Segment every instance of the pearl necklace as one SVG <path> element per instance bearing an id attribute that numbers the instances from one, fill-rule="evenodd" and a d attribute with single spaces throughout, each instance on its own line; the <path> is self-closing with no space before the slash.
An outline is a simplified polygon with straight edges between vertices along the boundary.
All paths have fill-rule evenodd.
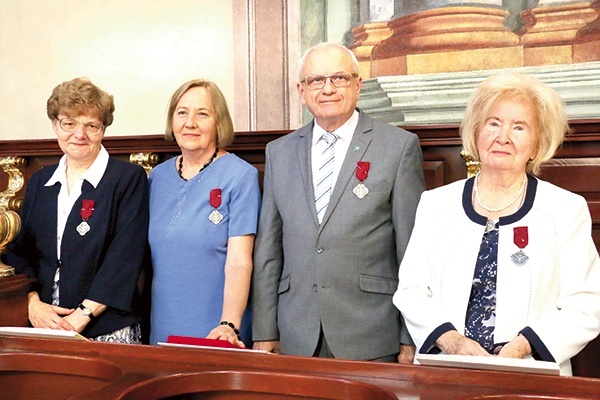
<path id="1" fill-rule="evenodd" d="M 213 162 L 217 155 L 218 151 L 218 146 L 215 150 L 215 151 L 209 160 L 202 166 L 198 172 L 199 173 L 203 171 L 206 168 Z M 187 179 L 183 177 L 182 173 L 183 163 L 183 155 L 180 156 L 177 172 L 182 180 L 187 181 Z"/>
<path id="2" fill-rule="evenodd" d="M 525 175 L 523 182 L 516 196 L 506 204 L 504 206 L 497 208 L 492 208 L 485 205 L 482 201 L 480 197 L 478 184 L 479 172 L 475 177 L 474 186 L 474 190 L 476 199 L 479 206 L 485 210 L 491 213 L 496 213 L 502 211 L 506 209 L 515 203 L 522 195 L 524 190 L 527 185 L 527 176 Z"/>

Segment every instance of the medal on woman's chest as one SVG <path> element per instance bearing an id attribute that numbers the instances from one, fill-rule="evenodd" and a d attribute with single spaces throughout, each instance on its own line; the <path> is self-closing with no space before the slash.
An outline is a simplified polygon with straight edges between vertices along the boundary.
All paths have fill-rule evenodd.
<path id="1" fill-rule="evenodd" d="M 523 250 L 528 244 L 528 227 L 514 227 L 514 241 L 515 245 L 520 249 L 511 256 L 511 260 L 515 265 L 520 266 L 524 265 L 528 261 L 529 257 L 525 254 Z"/>
<path id="2" fill-rule="evenodd" d="M 91 228 L 87 221 L 92 215 L 94 210 L 95 200 L 89 200 L 83 199 L 81 208 L 80 213 L 81 219 L 82 217 L 82 221 L 76 228 L 79 234 L 83 236 L 89 232 Z"/>
<path id="3" fill-rule="evenodd" d="M 359 161 L 357 164 L 355 175 L 360 182 L 354 187 L 353 192 L 359 199 L 362 199 L 369 193 L 369 189 L 365 186 L 363 182 L 368 176 L 369 171 L 370 167 L 370 162 L 363 161 Z"/>
<path id="4" fill-rule="evenodd" d="M 220 223 L 223 219 L 223 215 L 218 211 L 218 207 L 220 207 L 221 203 L 221 188 L 217 188 L 210 191 L 210 204 L 213 208 L 213 211 L 209 214 L 209 219 L 212 223 L 216 225 Z"/>

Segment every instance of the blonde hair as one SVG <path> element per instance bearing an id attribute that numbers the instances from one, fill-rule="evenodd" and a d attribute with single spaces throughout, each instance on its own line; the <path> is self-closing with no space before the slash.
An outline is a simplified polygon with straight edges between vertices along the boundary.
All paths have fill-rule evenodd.
<path id="1" fill-rule="evenodd" d="M 165 133 L 165 138 L 171 141 L 175 140 L 173 129 L 173 116 L 178 103 L 187 91 L 195 87 L 203 87 L 209 92 L 217 126 L 217 146 L 223 148 L 228 146 L 233 142 L 234 134 L 233 123 L 227 105 L 226 99 L 216 84 L 206 79 L 195 79 L 187 82 L 180 86 L 173 94 L 170 100 L 167 113 Z"/>
<path id="2" fill-rule="evenodd" d="M 527 163 L 527 172 L 537 175 L 543 163 L 551 159 L 564 140 L 565 135 L 570 131 L 563 101 L 557 92 L 531 75 L 520 73 L 501 73 L 488 78 L 477 87 L 468 100 L 465 115 L 460 127 L 460 133 L 464 150 L 476 161 L 480 161 L 476 144 L 479 132 L 484 125 L 490 109 L 499 98 L 517 99 L 524 99 L 532 106 L 536 148 L 535 157 Z"/>
<path id="3" fill-rule="evenodd" d="M 115 109 L 113 96 L 96 86 L 87 77 L 80 77 L 60 84 L 54 88 L 50 97 L 47 101 L 47 115 L 52 120 L 57 119 L 59 114 L 65 114 L 70 117 L 74 117 L 88 113 L 93 111 L 105 127 L 110 126 L 114 118 L 113 114 Z"/>

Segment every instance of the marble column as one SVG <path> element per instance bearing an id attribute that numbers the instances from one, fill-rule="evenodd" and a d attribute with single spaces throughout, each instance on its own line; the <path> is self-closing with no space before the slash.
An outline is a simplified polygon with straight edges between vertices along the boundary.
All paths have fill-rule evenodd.
<path id="1" fill-rule="evenodd" d="M 445 72 L 514 67 L 522 65 L 522 54 L 518 36 L 504 25 L 509 13 L 502 5 L 502 0 L 482 0 L 470 1 L 466 6 L 464 1 L 454 0 L 440 0 L 436 1 L 406 1 L 398 3 L 395 12 L 395 19 L 388 23 L 393 34 L 374 48 L 371 55 L 371 76 Z"/>
<path id="2" fill-rule="evenodd" d="M 590 6 L 597 14 L 596 18 L 587 25 L 579 30 L 576 36 L 579 42 L 578 44 L 574 45 L 574 56 L 575 62 L 581 62 L 596 61 L 600 60 L 600 0 L 596 0 L 591 3 Z"/>
<path id="3" fill-rule="evenodd" d="M 365 79 L 371 77 L 371 54 L 374 47 L 392 35 L 392 31 L 388 28 L 388 22 L 393 18 L 395 10 L 395 2 L 388 0 L 361 0 L 360 5 L 362 24 L 351 31 L 354 37 L 354 42 L 350 47 L 355 54 L 359 62 L 360 74 Z"/>
<path id="4" fill-rule="evenodd" d="M 569 64 L 574 62 L 595 61 L 600 60 L 597 46 L 581 45 L 583 41 L 578 32 L 585 28 L 593 21 L 598 18 L 598 14 L 589 1 L 540 0 L 534 7 L 522 12 L 522 18 L 525 23 L 522 33 L 521 42 L 524 48 L 524 65 L 530 66 L 556 64 Z"/>

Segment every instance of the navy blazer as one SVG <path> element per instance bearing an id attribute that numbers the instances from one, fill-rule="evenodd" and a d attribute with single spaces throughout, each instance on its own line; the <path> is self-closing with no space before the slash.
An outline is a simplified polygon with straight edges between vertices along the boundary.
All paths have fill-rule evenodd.
<path id="1" fill-rule="evenodd" d="M 84 180 L 81 195 L 76 201 L 67 220 L 61 245 L 60 307 L 74 308 L 86 298 L 106 305 L 107 309 L 96 319 L 90 322 L 81 334 L 92 338 L 140 322 L 139 314 L 133 310 L 134 299 L 137 294 L 137 285 L 146 247 L 149 216 L 147 178 L 144 170 L 140 167 L 111 157 L 104 174 L 97 187 Z M 18 272 L 38 280 L 33 288 L 43 302 L 51 303 L 53 280 L 57 266 L 57 200 L 61 185 L 44 186 L 59 165 L 54 165 L 35 172 L 28 182 L 23 209 L 21 213 L 22 225 L 21 231 L 15 241 L 9 245 L 8 261 Z M 76 228 L 82 221 L 80 214 L 82 199 L 95 200 L 93 215 L 87 220 L 91 230 L 83 236 L 79 234 Z"/>

